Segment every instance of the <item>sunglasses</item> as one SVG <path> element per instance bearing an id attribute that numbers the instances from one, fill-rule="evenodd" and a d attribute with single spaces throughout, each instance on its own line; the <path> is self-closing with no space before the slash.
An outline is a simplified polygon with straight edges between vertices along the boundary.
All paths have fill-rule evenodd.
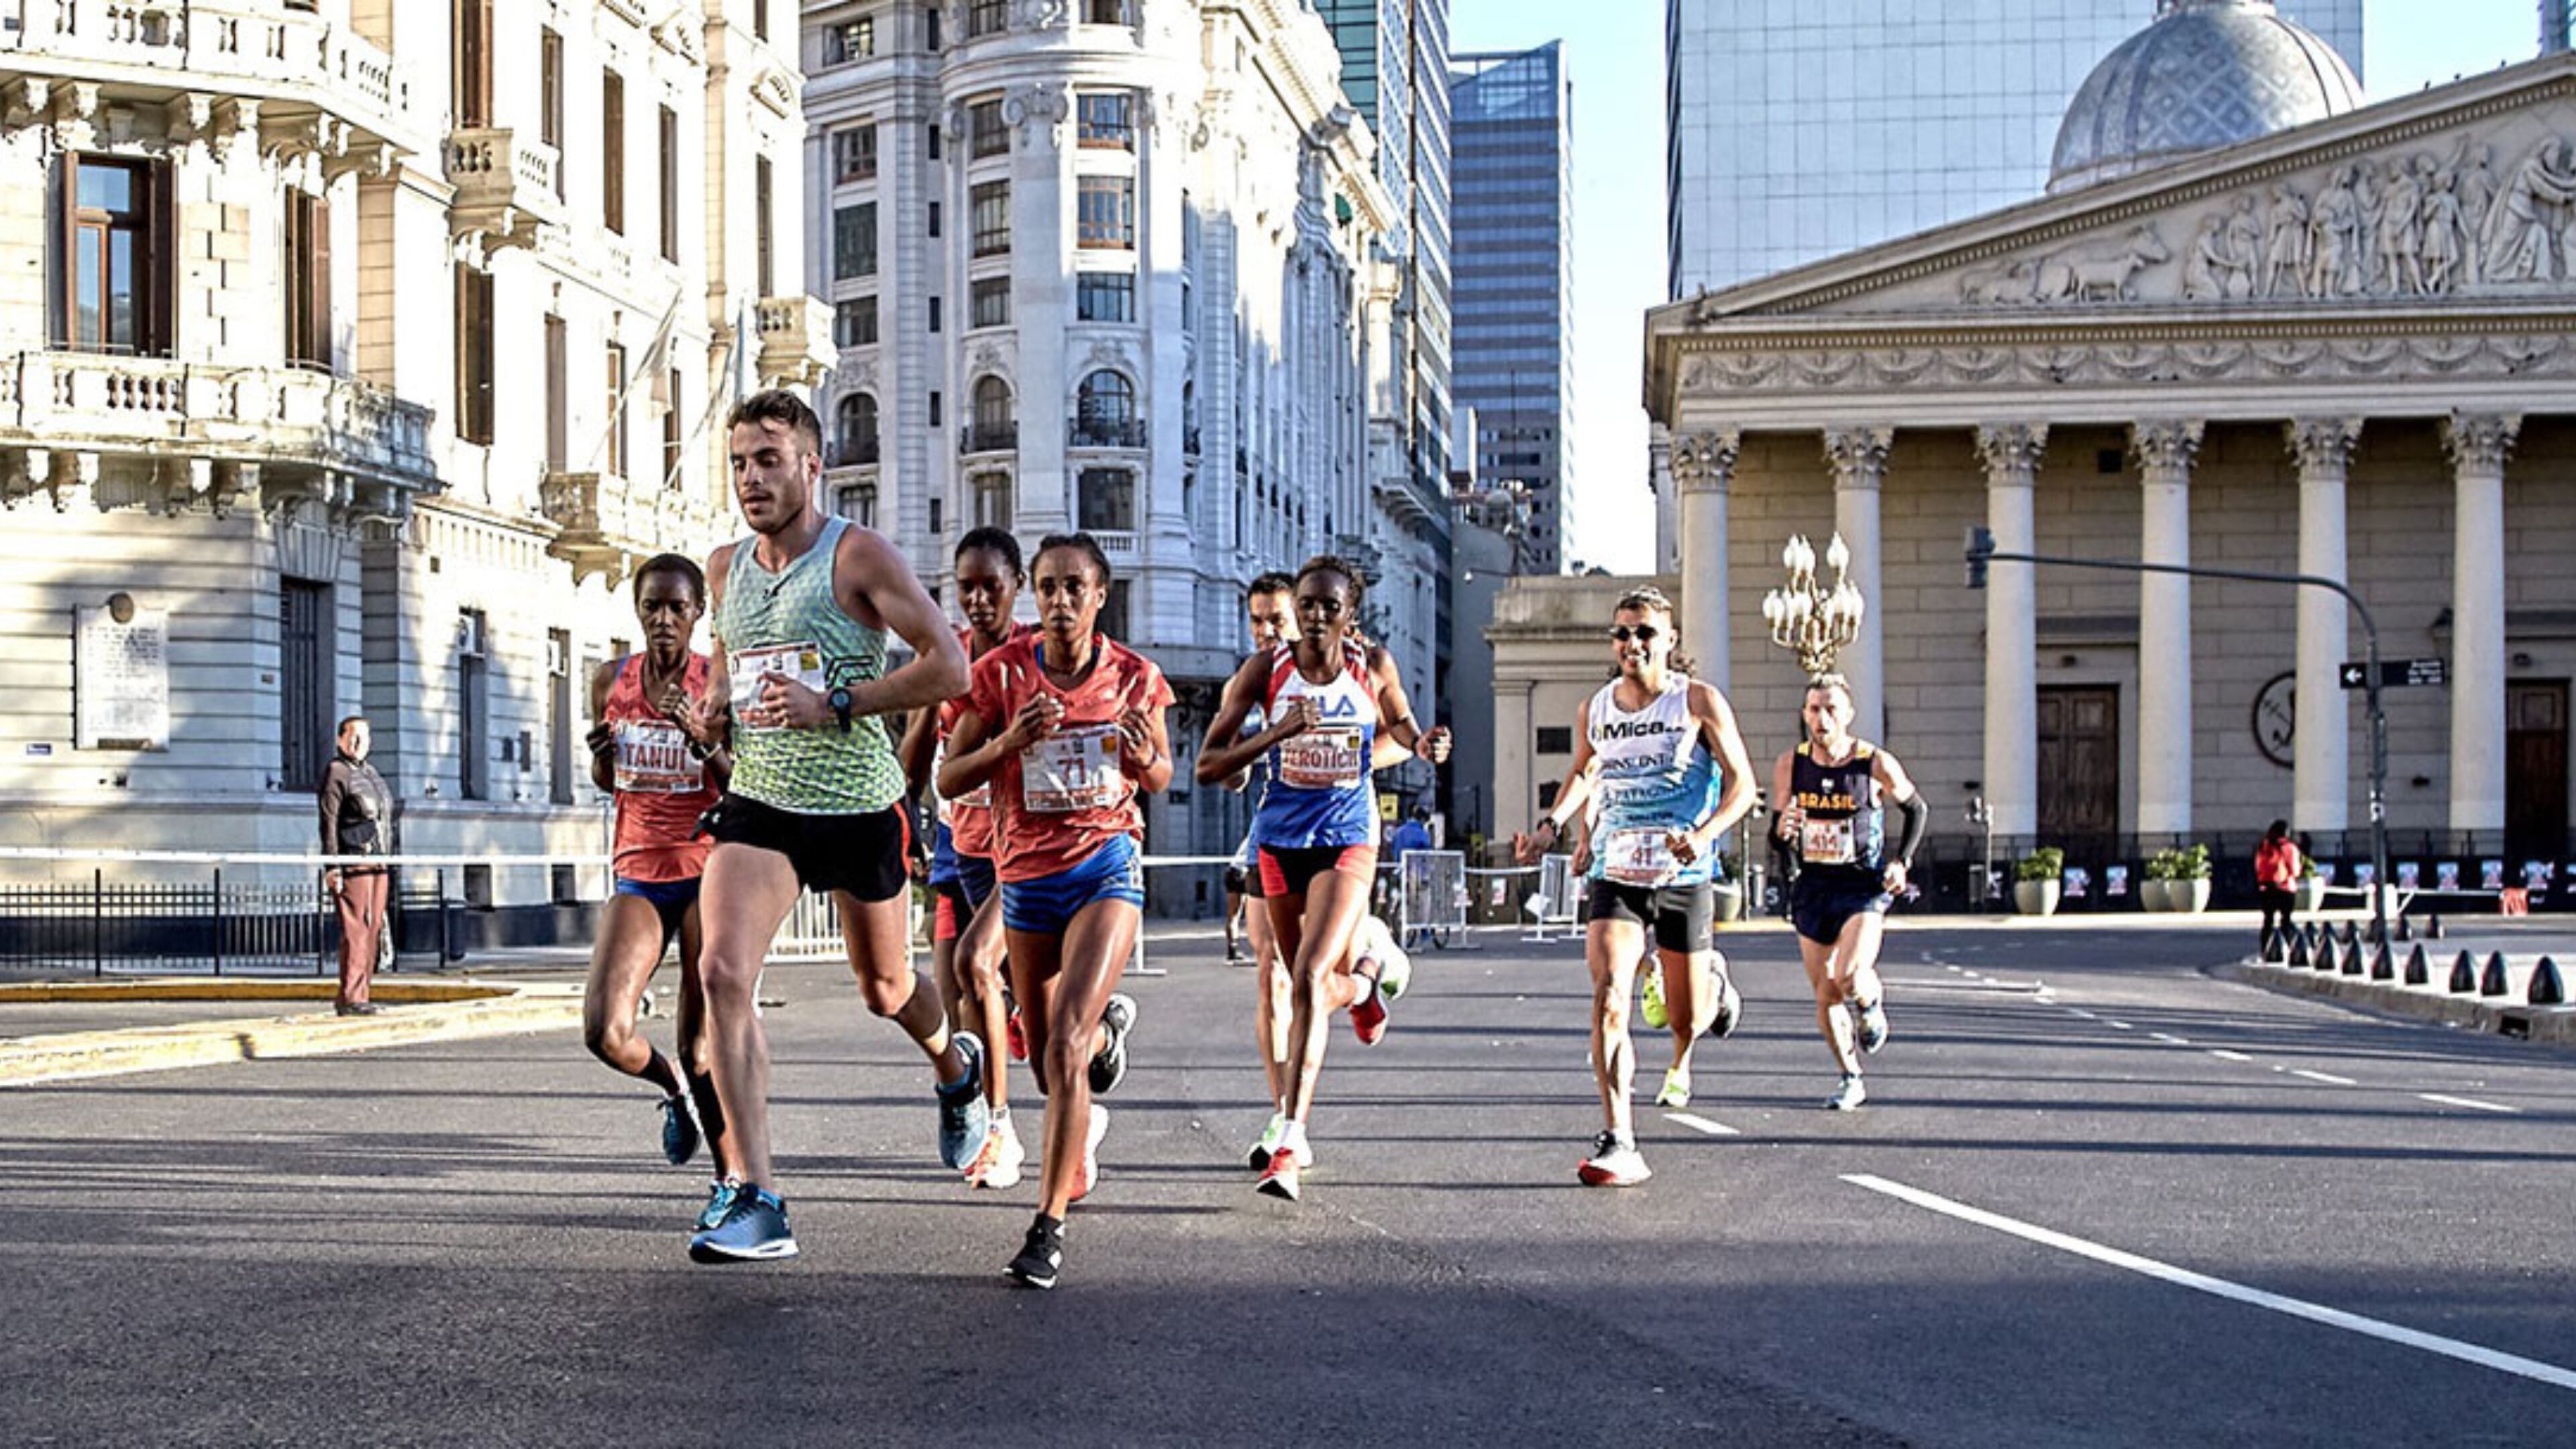
<path id="1" fill-rule="evenodd" d="M 1625 643 L 1632 639 L 1641 643 L 1651 643 L 1660 636 L 1661 632 L 1655 625 L 1628 626 L 1620 624 L 1609 629 L 1609 637 L 1616 642 Z"/>

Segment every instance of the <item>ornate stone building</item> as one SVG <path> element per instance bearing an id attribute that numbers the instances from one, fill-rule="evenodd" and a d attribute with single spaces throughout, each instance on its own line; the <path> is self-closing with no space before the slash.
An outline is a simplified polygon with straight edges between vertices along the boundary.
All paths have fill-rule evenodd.
<path id="1" fill-rule="evenodd" d="M 730 515 L 713 415 L 756 381 L 813 382 L 828 363 L 828 314 L 798 290 L 801 117 L 792 14 L 770 0 L 693 4 L 240 0 L 222 5 L 35 5 L 0 40 L 0 275 L 1 655 L 15 683 L 0 730 L 0 840 L 8 844 L 305 851 L 314 837 L 311 791 L 338 716 L 363 710 L 376 722 L 377 760 L 402 801 L 409 852 L 599 850 L 602 818 L 581 751 L 587 667 L 637 638 L 625 578 L 638 558 L 668 547 L 702 554 Z M 599 882 L 527 869 L 469 875 L 478 900 L 531 907 Z"/>
<path id="2" fill-rule="evenodd" d="M 822 405 L 833 434 L 828 481 L 843 512 L 888 531 L 933 584 L 945 584 L 957 539 L 976 524 L 1002 524 L 1031 546 L 1044 533 L 1080 527 L 1099 537 L 1118 577 L 1104 627 L 1156 657 L 1183 698 L 1172 723 L 1183 783 L 1151 807 L 1152 848 L 1161 853 L 1230 852 L 1243 826 L 1242 800 L 1187 786 L 1188 766 L 1222 683 L 1246 649 L 1240 590 L 1256 574 L 1334 547 L 1358 556 L 1375 581 L 1370 603 L 1406 598 L 1437 577 L 1374 497 L 1370 423 L 1397 401 L 1386 341 L 1398 276 L 1378 246 L 1395 219 L 1371 162 L 1374 140 L 1343 99 L 1332 37 L 1309 7 L 1292 0 L 980 0 L 933 6 L 868 1 L 805 6 L 812 283 L 835 308 L 839 366 Z M 1428 650 L 1404 661 L 1420 702 L 1432 679 Z"/>
<path id="3" fill-rule="evenodd" d="M 2561 861 L 2568 855 L 2567 693 L 2576 665 L 2576 499 L 2568 487 L 2576 440 L 2576 62 L 2562 55 L 2195 151 L 2110 128 L 2078 102 L 2085 175 L 2030 203 L 1654 310 L 1649 317 L 1648 408 L 1672 432 L 1686 639 L 1725 639 L 1708 671 L 1729 683 L 1760 755 L 1784 744 L 1799 682 L 1786 654 L 1768 644 L 1758 607 L 1787 534 L 1842 532 L 1873 612 L 1846 661 L 1858 680 L 1863 731 L 1889 740 L 1951 821 L 1973 793 L 1992 801 L 2001 837 L 2099 841 L 2112 858 L 2144 837 L 2204 838 L 2288 817 L 2333 854 L 2361 827 L 2366 733 L 2335 666 L 2361 656 L 2357 626 L 2324 590 L 1996 565 L 1983 595 L 1962 588 L 1962 532 L 1982 523 L 2005 549 L 2316 574 L 2348 581 L 2376 614 L 2387 654 L 2446 659 L 2448 688 L 2391 691 L 2391 815 L 2404 854 Z M 2172 11 L 2271 7 L 2185 3 Z M 2148 96 L 2130 114 L 2170 114 Z"/>

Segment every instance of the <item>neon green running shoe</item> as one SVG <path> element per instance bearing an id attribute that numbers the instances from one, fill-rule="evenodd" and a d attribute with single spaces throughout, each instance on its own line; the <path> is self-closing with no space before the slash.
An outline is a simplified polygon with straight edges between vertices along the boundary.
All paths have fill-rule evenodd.
<path id="1" fill-rule="evenodd" d="M 1649 965 L 1639 973 L 1641 990 L 1640 1017 L 1646 1026 L 1653 1029 L 1663 1029 L 1669 1025 L 1669 1014 L 1662 990 L 1660 963 Z"/>

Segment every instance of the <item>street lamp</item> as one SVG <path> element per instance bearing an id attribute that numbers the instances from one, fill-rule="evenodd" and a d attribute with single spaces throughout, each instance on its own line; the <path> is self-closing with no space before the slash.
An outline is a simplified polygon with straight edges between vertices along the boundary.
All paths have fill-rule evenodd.
<path id="1" fill-rule="evenodd" d="M 1793 652 L 1810 679 L 1832 672 L 1838 653 L 1856 639 L 1865 610 L 1863 596 L 1847 575 L 1851 553 L 1837 531 L 1831 538 L 1823 560 L 1835 576 L 1830 587 L 1818 576 L 1816 551 L 1802 535 L 1792 535 L 1781 556 L 1788 575 L 1786 586 L 1767 592 L 1762 608 L 1774 644 Z"/>

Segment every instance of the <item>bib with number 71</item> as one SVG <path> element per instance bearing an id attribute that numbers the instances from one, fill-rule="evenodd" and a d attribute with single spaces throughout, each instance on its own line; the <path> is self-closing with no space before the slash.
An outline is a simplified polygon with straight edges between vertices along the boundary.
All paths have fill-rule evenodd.
<path id="1" fill-rule="evenodd" d="M 1115 806 L 1126 796 L 1126 782 L 1120 769 L 1118 729 L 1114 724 L 1062 728 L 1022 751 L 1022 801 L 1026 809 L 1038 813 L 1064 813 Z"/>

